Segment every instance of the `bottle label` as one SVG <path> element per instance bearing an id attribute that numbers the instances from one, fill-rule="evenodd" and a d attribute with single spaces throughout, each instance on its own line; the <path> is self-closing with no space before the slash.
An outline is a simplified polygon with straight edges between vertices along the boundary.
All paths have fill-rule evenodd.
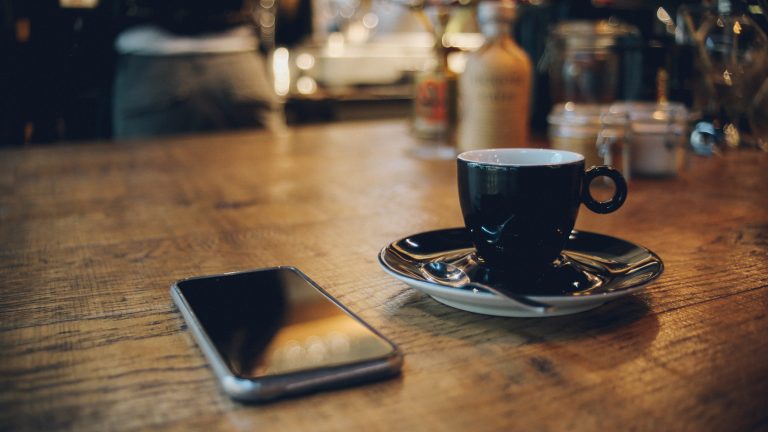
<path id="1" fill-rule="evenodd" d="M 415 106 L 417 119 L 418 118 L 426 123 L 436 124 L 445 122 L 446 118 L 446 82 L 438 77 L 434 76 L 428 76 L 417 83 L 416 90 Z"/>
<path id="2" fill-rule="evenodd" d="M 510 74 L 507 76 L 490 76 L 485 74 L 469 71 L 467 80 L 468 84 L 474 88 L 478 98 L 488 103 L 507 104 L 511 104 L 518 103 L 520 98 L 526 98 L 528 94 L 521 94 L 526 89 L 522 88 L 525 84 L 521 76 L 514 74 Z"/>
<path id="3" fill-rule="evenodd" d="M 427 139 L 440 139 L 449 137 L 452 125 L 455 121 L 456 114 L 455 101 L 455 81 L 442 75 L 431 73 L 426 73 L 418 77 L 415 88 L 413 128 L 416 136 Z"/>
<path id="4" fill-rule="evenodd" d="M 462 96 L 462 125 L 460 129 L 458 146 L 461 151 L 482 148 L 507 147 L 527 147 L 528 131 L 530 82 L 526 68 L 501 70 L 477 61 L 468 65 L 462 77 L 459 91 Z"/>

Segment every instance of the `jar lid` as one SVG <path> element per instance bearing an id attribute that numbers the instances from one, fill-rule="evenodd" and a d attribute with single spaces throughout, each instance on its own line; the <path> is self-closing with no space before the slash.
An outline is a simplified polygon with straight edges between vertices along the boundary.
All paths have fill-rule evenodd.
<path id="1" fill-rule="evenodd" d="M 602 125 L 620 125 L 626 123 L 626 113 L 618 111 L 611 111 L 611 105 L 599 104 L 580 104 L 572 102 L 568 102 L 555 105 L 548 116 L 548 122 L 552 125 L 562 125 L 573 126 L 580 125 L 584 126 L 591 125 L 598 127 Z"/>
<path id="2" fill-rule="evenodd" d="M 552 32 L 552 35 L 563 42 L 567 48 L 574 49 L 602 49 L 615 46 L 620 38 L 631 36 L 640 37 L 640 32 L 635 26 L 613 20 L 601 20 L 597 21 L 577 20 L 572 21 L 564 21 L 556 25 Z"/>
<path id="3" fill-rule="evenodd" d="M 684 130 L 687 126 L 689 119 L 689 114 L 687 109 L 683 104 L 674 102 L 648 102 L 637 101 L 633 102 L 618 102 L 611 105 L 610 110 L 612 113 L 626 117 L 631 125 L 633 130 L 637 132 L 654 133 L 663 133 L 672 130 Z"/>
<path id="4" fill-rule="evenodd" d="M 688 110 L 683 104 L 675 102 L 657 102 L 635 101 L 626 101 L 624 102 L 617 102 L 611 105 L 610 111 L 614 113 L 625 113 L 631 120 L 635 120 L 647 122 L 668 122 L 687 121 L 688 115 Z"/>
<path id="5" fill-rule="evenodd" d="M 477 10 L 477 20 L 479 24 L 494 22 L 512 22 L 516 16 L 516 7 L 514 2 L 509 0 L 504 0 L 500 1 L 482 1 L 478 3 Z"/>

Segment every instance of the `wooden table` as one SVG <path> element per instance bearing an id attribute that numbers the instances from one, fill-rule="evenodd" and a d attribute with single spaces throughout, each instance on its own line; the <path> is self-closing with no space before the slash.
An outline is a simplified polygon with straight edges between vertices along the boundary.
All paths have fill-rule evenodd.
<path id="1" fill-rule="evenodd" d="M 367 122 L 299 128 L 282 138 L 251 132 L 134 142 L 79 144 L 0 151 L 0 430 L 364 430 L 570 430 L 736 431 L 768 428 L 768 154 L 735 151 L 712 159 L 696 158 L 678 179 L 632 181 L 627 205 L 615 214 L 599 216 L 583 209 L 576 227 L 628 239 L 654 250 L 665 260 L 666 272 L 645 290 L 585 313 L 565 317 L 520 319 L 491 317 L 451 309 L 391 278 L 378 267 L 377 253 L 387 242 L 421 231 L 461 225 L 453 161 L 425 161 L 408 156 L 416 145 L 403 122 Z M 178 278 L 277 265 L 295 265 L 403 348 L 406 357 L 402 375 L 397 379 L 258 406 L 241 405 L 224 397 L 169 296 L 169 285 Z"/>

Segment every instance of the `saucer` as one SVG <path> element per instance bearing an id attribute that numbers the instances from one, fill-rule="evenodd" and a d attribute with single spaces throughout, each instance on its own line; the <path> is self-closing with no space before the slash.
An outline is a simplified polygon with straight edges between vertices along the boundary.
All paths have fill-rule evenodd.
<path id="1" fill-rule="evenodd" d="M 415 234 L 396 241 L 383 248 L 379 255 L 379 262 L 385 271 L 410 286 L 430 296 L 438 302 L 458 309 L 481 314 L 511 317 L 535 317 L 565 315 L 585 311 L 599 306 L 609 301 L 639 291 L 663 272 L 663 263 L 655 253 L 643 247 L 621 239 L 591 232 L 572 231 L 561 257 L 541 278 L 521 283 L 522 278 L 507 274 L 502 270 L 490 268 L 477 258 L 473 245 L 465 228 L 453 228 Z M 537 309 L 525 306 L 494 291 L 512 293 L 512 296 L 541 303 L 550 307 Z M 435 278 L 429 269 L 438 267 L 453 269 L 461 277 Z"/>

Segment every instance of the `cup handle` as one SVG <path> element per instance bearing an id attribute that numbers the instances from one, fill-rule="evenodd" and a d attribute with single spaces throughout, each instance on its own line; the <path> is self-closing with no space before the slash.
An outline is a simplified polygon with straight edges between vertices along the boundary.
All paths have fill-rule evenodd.
<path id="1" fill-rule="evenodd" d="M 596 213 L 603 214 L 614 212 L 622 206 L 626 199 L 628 190 L 626 181 L 619 171 L 609 166 L 593 166 L 585 172 L 585 179 L 583 184 L 581 198 L 583 203 L 592 211 Z M 606 176 L 613 180 L 615 187 L 614 194 L 612 198 L 606 201 L 598 201 L 591 195 L 590 186 L 593 180 L 602 176 Z"/>

